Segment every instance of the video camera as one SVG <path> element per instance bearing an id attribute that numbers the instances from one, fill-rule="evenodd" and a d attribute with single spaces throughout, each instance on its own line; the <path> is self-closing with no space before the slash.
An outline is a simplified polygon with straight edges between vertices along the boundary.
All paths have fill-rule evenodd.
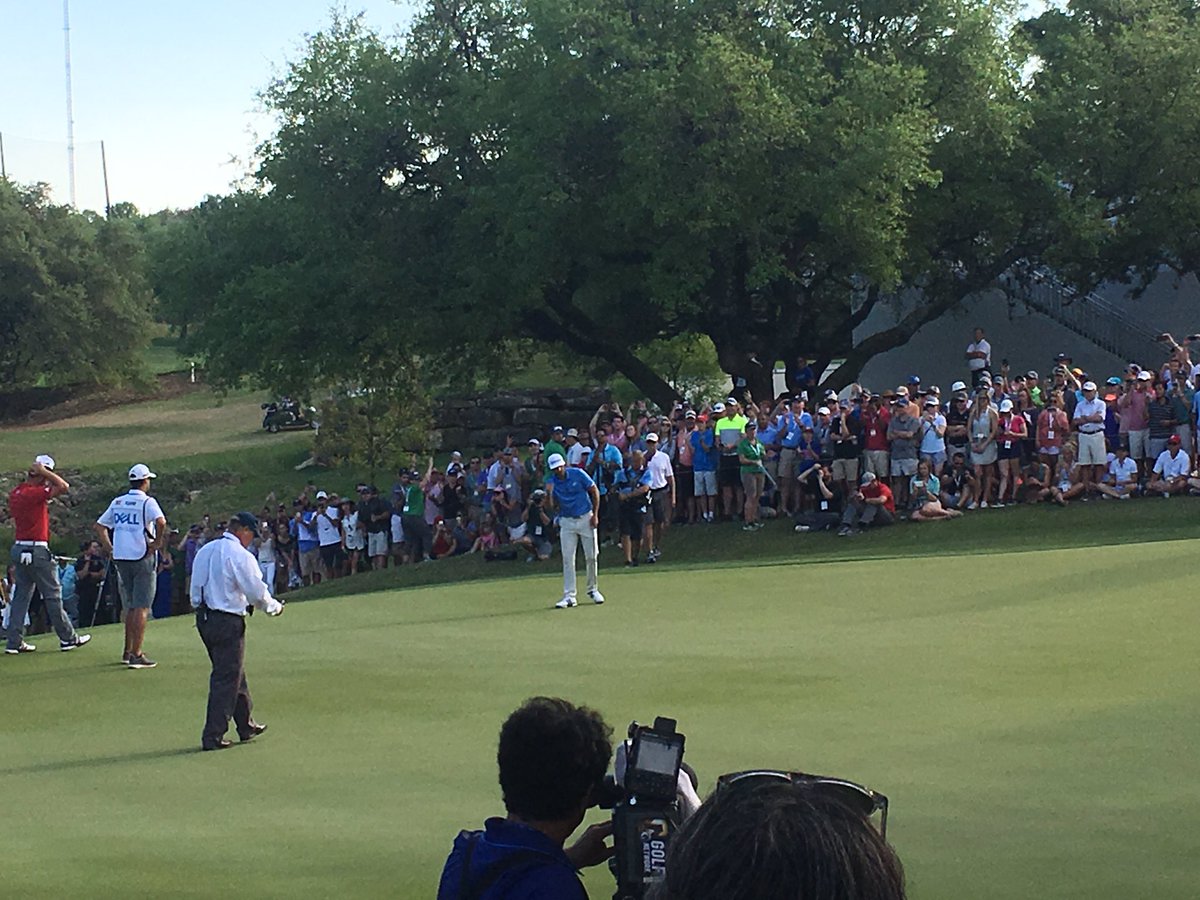
<path id="1" fill-rule="evenodd" d="M 657 716 L 652 727 L 632 722 L 629 727 L 625 770 L 621 785 L 611 776 L 607 777 L 600 792 L 599 807 L 612 810 L 614 855 L 609 862 L 618 884 L 613 900 L 642 900 L 648 888 L 665 878 L 667 849 L 681 822 L 677 793 L 678 776 L 682 765 L 685 736 L 676 731 L 676 720 Z"/>

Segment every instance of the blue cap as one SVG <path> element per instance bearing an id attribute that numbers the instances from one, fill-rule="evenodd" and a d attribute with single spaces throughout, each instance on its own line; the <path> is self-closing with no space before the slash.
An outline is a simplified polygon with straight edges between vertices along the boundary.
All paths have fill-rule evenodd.
<path id="1" fill-rule="evenodd" d="M 908 384 L 919 384 L 921 380 L 919 376 L 915 375 L 910 375 L 908 378 Z"/>

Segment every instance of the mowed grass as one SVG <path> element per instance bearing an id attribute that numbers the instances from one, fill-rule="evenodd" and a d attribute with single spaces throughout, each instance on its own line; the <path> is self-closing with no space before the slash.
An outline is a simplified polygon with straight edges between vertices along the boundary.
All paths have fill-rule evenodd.
<path id="1" fill-rule="evenodd" d="M 553 573 L 292 604 L 278 621 L 256 615 L 249 624 L 248 670 L 259 717 L 272 728 L 261 740 L 217 754 L 198 753 L 208 662 L 188 620 L 151 622 L 147 649 L 162 662 L 156 671 L 125 671 L 117 662 L 121 637 L 117 627 L 98 628 L 92 646 L 73 654 L 46 653 L 2 658 L 8 727 L 0 734 L 0 776 L 15 817 L 5 839 L 5 894 L 26 897 L 89 896 L 431 897 L 453 835 L 502 809 L 495 780 L 495 739 L 501 720 L 527 696 L 546 692 L 594 705 L 620 733 L 631 718 L 676 717 L 705 792 L 719 773 L 754 766 L 791 767 L 859 779 L 891 796 L 890 836 L 905 862 L 913 898 L 1194 898 L 1199 807 L 1191 801 L 1200 685 L 1194 601 L 1179 580 L 1180 562 L 1196 552 L 1195 540 L 1114 547 L 777 566 L 739 564 L 601 575 L 608 604 L 552 611 L 560 585 Z M 586 877 L 592 898 L 611 896 L 611 877 L 601 868 Z"/>
<path id="2" fill-rule="evenodd" d="M 16 470 L 26 466 L 35 454 L 50 453 L 61 466 L 72 468 L 124 464 L 143 459 L 152 463 L 213 452 L 247 451 L 261 447 L 281 436 L 268 436 L 261 428 L 261 404 L 268 396 L 261 392 L 237 392 L 222 398 L 207 391 L 164 400 L 130 404 L 43 425 L 11 427 L 0 430 L 0 467 Z"/>

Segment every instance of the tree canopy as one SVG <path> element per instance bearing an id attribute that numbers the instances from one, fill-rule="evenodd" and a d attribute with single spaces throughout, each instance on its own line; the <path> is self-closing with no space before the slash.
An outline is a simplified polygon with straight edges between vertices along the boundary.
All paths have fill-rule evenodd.
<path id="1" fill-rule="evenodd" d="M 805 354 L 822 370 L 835 357 L 847 360 L 826 382 L 841 387 L 875 354 L 889 349 L 1021 260 L 1048 261 L 1081 280 L 1167 255 L 1190 266 L 1196 254 L 1194 214 L 1188 243 L 1169 224 L 1196 209 L 1196 180 L 1168 162 L 1195 153 L 1196 25 L 1180 0 L 1087 1 L 1014 28 L 1013 11 L 987 0 L 792 0 L 430 0 L 400 45 L 392 45 L 344 16 L 309 39 L 305 54 L 265 95 L 280 124 L 262 150 L 259 191 L 211 200 L 187 216 L 155 279 L 176 310 L 187 310 L 189 337 L 221 378 L 252 376 L 277 385 L 419 358 L 474 372 L 501 365 L 529 341 L 549 342 L 612 365 L 665 407 L 676 393 L 645 349 L 653 342 L 693 333 L 710 337 L 722 367 L 761 396 L 770 394 L 772 362 Z M 894 326 L 854 346 L 851 332 L 901 284 L 920 288 L 921 301 Z M 1101 119 L 1114 138 L 1087 141 Z M 1131 78 L 1106 69 L 1114 50 Z"/>
<path id="2" fill-rule="evenodd" d="M 141 371 L 138 353 L 147 342 L 153 298 L 145 282 L 142 242 L 135 224 L 125 220 L 109 222 L 50 202 L 45 186 L 21 187 L 0 178 L 0 381 L 8 389 L 121 380 Z"/>

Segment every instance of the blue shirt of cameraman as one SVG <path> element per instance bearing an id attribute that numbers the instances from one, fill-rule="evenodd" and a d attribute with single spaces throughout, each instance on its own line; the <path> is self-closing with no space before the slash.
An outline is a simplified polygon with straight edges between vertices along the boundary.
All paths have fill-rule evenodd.
<path id="1" fill-rule="evenodd" d="M 596 485 L 592 478 L 581 469 L 566 468 L 562 471 L 565 477 L 561 479 L 552 472 L 546 479 L 547 488 L 551 488 L 561 516 L 572 518 L 591 514 L 592 506 L 589 490 Z"/>
<path id="2" fill-rule="evenodd" d="M 486 819 L 484 831 L 459 833 L 444 867 L 436 900 L 457 900 L 462 894 L 464 867 L 470 853 L 466 876 L 470 884 L 482 884 L 493 871 L 499 875 L 485 891 L 472 895 L 478 900 L 584 900 L 587 896 L 574 867 L 560 845 L 555 844 L 547 835 L 529 826 L 497 817 Z"/>

